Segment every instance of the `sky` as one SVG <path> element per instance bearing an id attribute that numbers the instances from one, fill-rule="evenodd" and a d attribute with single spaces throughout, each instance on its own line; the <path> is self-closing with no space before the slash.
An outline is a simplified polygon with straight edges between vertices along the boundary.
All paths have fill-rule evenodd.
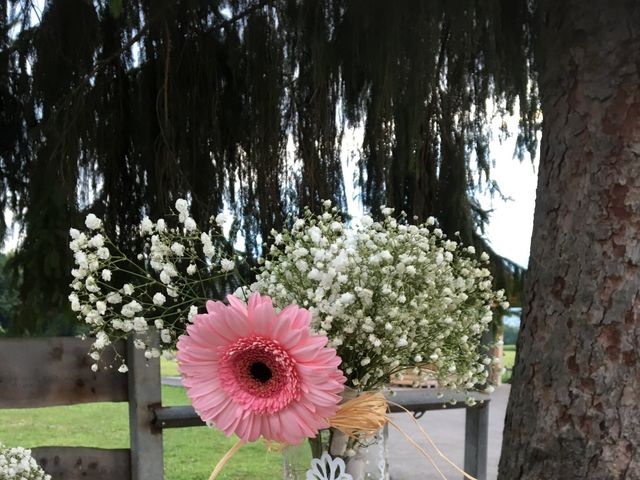
<path id="1" fill-rule="evenodd" d="M 532 163 L 529 154 L 521 161 L 514 157 L 515 145 L 515 135 L 502 144 L 496 140 L 490 144 L 490 155 L 495 164 L 491 171 L 491 177 L 497 182 L 502 193 L 508 200 L 502 200 L 498 195 L 491 199 L 487 195 L 478 197 L 483 207 L 492 210 L 489 224 L 486 230 L 486 236 L 497 253 L 526 268 L 528 263 L 536 194 L 538 163 L 537 156 Z"/>

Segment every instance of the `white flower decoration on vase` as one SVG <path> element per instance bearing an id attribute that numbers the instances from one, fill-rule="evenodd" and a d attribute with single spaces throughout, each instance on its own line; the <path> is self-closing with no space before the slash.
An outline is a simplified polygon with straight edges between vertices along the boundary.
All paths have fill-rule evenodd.
<path id="1" fill-rule="evenodd" d="M 346 465 L 342 458 L 333 458 L 326 452 L 322 454 L 320 459 L 312 459 L 311 464 L 311 468 L 306 473 L 306 480 L 353 480 L 351 475 L 346 472 Z"/>

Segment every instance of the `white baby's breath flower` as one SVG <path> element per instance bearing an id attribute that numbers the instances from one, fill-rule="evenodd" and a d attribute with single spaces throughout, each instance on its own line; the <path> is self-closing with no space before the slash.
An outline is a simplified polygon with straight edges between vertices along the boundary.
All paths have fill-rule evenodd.
<path id="1" fill-rule="evenodd" d="M 389 216 L 393 214 L 394 210 L 393 208 L 387 207 L 382 207 L 381 210 L 382 215 L 385 216 Z"/>
<path id="2" fill-rule="evenodd" d="M 228 216 L 223 212 L 221 213 L 219 213 L 215 218 L 215 223 L 220 227 L 224 226 L 227 222 L 228 220 Z"/>
<path id="3" fill-rule="evenodd" d="M 103 269 L 101 273 L 101 276 L 103 280 L 108 282 L 111 280 L 112 276 L 112 272 L 108 269 Z"/>
<path id="4" fill-rule="evenodd" d="M 222 259 L 221 262 L 221 268 L 223 272 L 227 272 L 232 271 L 235 267 L 235 262 L 231 260 L 227 259 Z"/>
<path id="5" fill-rule="evenodd" d="M 135 316 L 135 315 L 143 310 L 142 306 L 135 300 L 133 300 L 128 303 L 124 305 L 121 310 L 121 314 L 125 317 L 131 318 Z"/>
<path id="6" fill-rule="evenodd" d="M 160 274 L 160 279 L 162 283 L 167 284 L 167 285 L 171 283 L 171 277 L 166 269 L 163 269 Z"/>
<path id="7" fill-rule="evenodd" d="M 105 347 L 111 343 L 111 342 L 107 334 L 103 331 L 99 331 L 96 336 L 96 340 L 94 342 L 94 346 L 97 350 L 101 350 Z"/>
<path id="8" fill-rule="evenodd" d="M 181 244 L 177 242 L 174 242 L 171 246 L 171 251 L 176 255 L 180 257 L 184 256 L 185 249 L 184 245 Z"/>
<path id="9" fill-rule="evenodd" d="M 322 233 L 320 229 L 316 226 L 312 226 L 314 227 L 309 228 L 307 232 L 312 242 L 316 244 L 320 243 L 322 238 Z"/>
<path id="10" fill-rule="evenodd" d="M 215 254 L 215 250 L 214 246 L 210 243 L 203 245 L 203 253 L 207 258 L 211 259 Z"/>
<path id="11" fill-rule="evenodd" d="M 102 301 L 97 301 L 96 304 L 96 309 L 100 315 L 104 315 L 105 314 L 107 309 L 107 305 L 106 302 Z"/>
<path id="12" fill-rule="evenodd" d="M 106 301 L 109 303 L 114 304 L 118 304 L 122 302 L 122 297 L 119 293 L 115 292 L 110 292 L 106 297 Z"/>
<path id="13" fill-rule="evenodd" d="M 151 348 L 151 349 L 146 350 L 144 354 L 147 359 L 156 358 L 160 357 L 161 354 L 159 349 L 155 348 Z"/>
<path id="14" fill-rule="evenodd" d="M 176 200 L 175 206 L 176 210 L 180 213 L 187 214 L 188 212 L 188 204 L 186 200 L 181 198 Z"/>
<path id="15" fill-rule="evenodd" d="M 145 216 L 141 222 L 140 225 L 140 232 L 143 234 L 147 234 L 152 233 L 154 226 L 153 222 L 148 218 L 150 217 Z"/>
<path id="16" fill-rule="evenodd" d="M 124 373 L 128 372 L 128 368 L 126 364 L 121 364 L 118 370 L 120 373 Z"/>
<path id="17" fill-rule="evenodd" d="M 184 221 L 184 227 L 186 231 L 193 231 L 197 229 L 197 225 L 194 219 L 190 217 L 187 217 Z"/>
<path id="18" fill-rule="evenodd" d="M 159 306 L 160 306 L 164 305 L 166 301 L 166 297 L 162 293 L 158 292 L 156 293 L 155 293 L 152 299 L 154 305 Z"/>
<path id="19" fill-rule="evenodd" d="M 108 248 L 106 247 L 102 247 L 97 250 L 96 254 L 99 259 L 104 260 L 108 260 L 110 257 L 110 252 Z"/>
<path id="20" fill-rule="evenodd" d="M 160 333 L 161 341 L 164 343 L 171 343 L 172 341 L 172 339 L 170 331 L 167 329 L 162 329 Z"/>
<path id="21" fill-rule="evenodd" d="M 98 233 L 98 234 L 94 235 L 89 241 L 89 245 L 95 248 L 99 248 L 104 246 L 104 237 L 103 235 Z"/>
<path id="22" fill-rule="evenodd" d="M 168 295 L 173 298 L 175 298 L 179 296 L 178 290 L 175 287 L 171 286 L 167 286 L 166 290 L 167 294 Z"/>
<path id="23" fill-rule="evenodd" d="M 133 329 L 137 332 L 144 332 L 148 330 L 148 325 L 146 319 L 143 317 L 135 317 L 133 320 Z"/>
<path id="24" fill-rule="evenodd" d="M 248 294 L 250 289 L 246 287 L 239 287 L 234 291 L 233 295 L 237 298 L 241 299 L 241 300 L 246 302 L 248 299 Z"/>
<path id="25" fill-rule="evenodd" d="M 102 225 L 102 223 L 100 219 L 94 214 L 90 213 L 86 216 L 85 220 L 85 224 L 88 229 L 93 230 L 100 229 Z"/>
<path id="26" fill-rule="evenodd" d="M 197 272 L 197 268 L 195 264 L 191 263 L 192 264 L 189 264 L 186 270 L 188 275 L 193 275 Z"/>
<path id="27" fill-rule="evenodd" d="M 95 293 L 100 292 L 100 288 L 97 284 L 95 278 L 91 276 L 89 276 L 85 281 L 85 287 L 88 292 L 90 292 Z"/>

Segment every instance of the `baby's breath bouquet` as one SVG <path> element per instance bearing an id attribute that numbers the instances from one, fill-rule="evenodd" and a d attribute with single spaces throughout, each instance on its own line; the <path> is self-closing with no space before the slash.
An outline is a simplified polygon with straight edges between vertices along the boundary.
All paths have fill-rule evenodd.
<path id="1" fill-rule="evenodd" d="M 341 219 L 336 208 L 326 201 L 324 212 L 316 216 L 309 210 L 287 230 L 273 233 L 273 244 L 251 289 L 270 295 L 278 306 L 296 303 L 313 311 L 312 329 L 327 337 L 342 359 L 342 368 L 351 387 L 358 390 L 376 389 L 388 383 L 391 377 L 411 367 L 419 375 L 437 378 L 441 386 L 468 389 L 486 382 L 492 360 L 480 340 L 492 319 L 492 306 L 507 307 L 503 291 L 492 291 L 492 278 L 486 266 L 489 258 L 485 253 L 477 257 L 474 247 L 466 247 L 446 237 L 431 217 L 422 225 L 409 225 L 403 213 L 396 219 L 391 208 L 382 208 L 382 220 L 376 221 L 367 215 L 348 227 Z"/>
<path id="2" fill-rule="evenodd" d="M 31 455 L 31 450 L 20 447 L 11 448 L 0 444 L 0 480 L 50 480 L 51 476 L 46 474 Z"/>
<path id="3" fill-rule="evenodd" d="M 177 339 L 185 330 L 187 324 L 210 297 L 215 282 L 237 273 L 236 263 L 238 258 L 226 250 L 222 228 L 227 220 L 224 214 L 211 218 L 207 229 L 202 231 L 190 215 L 187 200 L 180 199 L 175 202 L 175 211 L 166 219 L 151 220 L 146 216 L 137 228 L 144 243 L 143 250 L 134 257 L 125 255 L 106 233 L 101 220 L 93 214 L 88 214 L 85 221 L 86 231 L 70 229 L 70 247 L 74 254 L 76 266 L 72 271 L 74 280 L 71 284 L 72 292 L 69 296 L 72 310 L 76 311 L 80 320 L 88 324 L 95 339 L 91 356 L 96 361 L 91 368 L 97 370 L 101 351 L 115 340 L 125 338 L 133 333 L 139 334 L 135 344 L 136 348 L 144 349 L 146 358 L 158 357 L 163 352 L 170 356 Z M 144 337 L 152 327 L 160 333 L 161 345 L 159 349 L 152 347 Z M 122 373 L 128 371 L 124 360 L 119 368 Z"/>

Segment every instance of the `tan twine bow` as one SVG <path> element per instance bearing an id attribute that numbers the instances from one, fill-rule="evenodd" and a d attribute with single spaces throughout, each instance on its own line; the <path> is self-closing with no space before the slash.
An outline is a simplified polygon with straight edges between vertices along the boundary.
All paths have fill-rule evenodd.
<path id="1" fill-rule="evenodd" d="M 329 426 L 338 430 L 350 438 L 364 438 L 373 436 L 387 424 L 391 425 L 420 453 L 425 457 L 438 473 L 443 480 L 447 480 L 447 478 L 437 465 L 431 455 L 422 447 L 394 421 L 388 415 L 389 404 L 395 406 L 407 413 L 422 435 L 438 455 L 468 480 L 478 480 L 459 467 L 438 448 L 431 438 L 409 410 L 398 404 L 386 399 L 381 391 L 375 392 L 365 392 L 352 399 L 345 402 L 340 405 L 336 414 L 328 420 Z M 208 480 L 214 480 L 226 464 L 242 445 L 244 443 L 239 440 L 224 456 L 217 465 Z"/>
<path id="2" fill-rule="evenodd" d="M 365 437 L 373 435 L 388 422 L 387 411 L 388 405 L 384 395 L 380 392 L 365 392 L 358 396 L 341 404 L 336 413 L 328 422 L 330 427 L 333 427 L 351 438 Z"/>

